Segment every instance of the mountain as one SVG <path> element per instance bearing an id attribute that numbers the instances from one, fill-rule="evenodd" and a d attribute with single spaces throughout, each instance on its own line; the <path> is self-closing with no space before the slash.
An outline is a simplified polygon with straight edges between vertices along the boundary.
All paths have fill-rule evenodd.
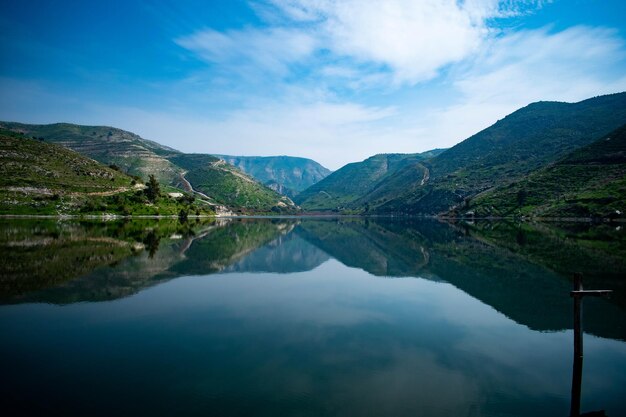
<path id="1" fill-rule="evenodd" d="M 159 214 L 178 215 L 181 211 L 206 214 L 214 214 L 210 207 L 190 198 L 172 198 L 164 194 L 151 200 L 146 192 L 151 189 L 129 176 L 59 145 L 27 138 L 23 134 L 0 129 L 0 214 L 98 214 L 102 213 L 154 215 Z"/>
<path id="2" fill-rule="evenodd" d="M 254 156 L 241 156 L 215 155 L 248 174 L 275 191 L 291 198 L 307 188 L 320 181 L 329 175 L 331 171 L 311 159 L 297 157 L 283 156 L 258 157 Z"/>
<path id="3" fill-rule="evenodd" d="M 626 123 L 626 92 L 587 99 L 578 103 L 537 102 L 520 109 L 489 127 L 449 149 L 422 154 L 402 155 L 398 154 L 376 155 L 360 163 L 348 164 L 298 195 L 294 200 L 306 210 L 383 214 L 441 214 L 453 211 L 467 211 L 472 199 L 492 189 L 506 187 L 519 181 L 530 174 L 560 160 L 575 150 L 588 145 Z"/>
<path id="4" fill-rule="evenodd" d="M 5 187 L 39 189 L 43 194 L 45 190 L 63 190 L 67 192 L 107 192 L 130 185 L 132 178 L 113 169 L 61 146 L 27 138 L 18 133 L 0 129 L 0 186 Z"/>
<path id="5" fill-rule="evenodd" d="M 36 125 L 8 122 L 0 122 L 0 128 L 22 133 L 26 136 L 44 140 L 49 143 L 56 143 L 102 163 L 109 165 L 113 164 L 119 167 L 123 171 L 131 175 L 136 175 L 146 180 L 151 173 L 163 184 L 171 184 L 177 181 L 180 169 L 167 160 L 168 156 L 181 153 L 173 149 L 142 138 L 136 134 L 112 127 L 102 126 L 86 126 L 64 123 L 60 123 L 44 125 Z"/>
<path id="6" fill-rule="evenodd" d="M 31 137 L 47 144 L 60 145 L 101 163 L 112 166 L 130 175 L 136 176 L 138 181 L 146 180 L 150 175 L 154 175 L 160 183 L 194 193 L 214 205 L 225 206 L 217 209 L 226 212 L 234 211 L 251 214 L 261 212 L 291 213 L 297 210 L 292 201 L 277 193 L 235 168 L 219 162 L 218 158 L 208 155 L 197 154 L 187 155 L 176 150 L 142 138 L 136 134 L 112 127 L 100 126 L 85 126 L 63 123 L 44 125 L 33 125 L 10 122 L 0 122 L 0 129 L 21 134 L 22 138 Z"/>
<path id="7" fill-rule="evenodd" d="M 592 144 L 576 150 L 557 162 L 507 186 L 501 186 L 479 195 L 470 202 L 468 210 L 479 216 L 504 216 L 523 215 L 537 217 L 621 217 L 626 209 L 626 125 L 624 125 Z"/>
<path id="8" fill-rule="evenodd" d="M 399 178 L 410 177 L 411 184 L 415 178 L 423 179 L 427 172 L 421 162 L 444 151 L 442 150 L 434 150 L 420 154 L 378 154 L 360 162 L 348 164 L 307 189 L 296 196 L 295 201 L 307 210 L 341 210 L 362 207 L 370 203 L 379 204 L 397 193 L 396 189 L 402 190 L 402 187 L 389 187 L 384 184 L 397 184 Z"/>
<path id="9" fill-rule="evenodd" d="M 435 214 L 466 206 L 468 200 L 480 193 L 498 186 L 502 187 L 518 181 L 530 173 L 558 160 L 576 149 L 588 145 L 622 125 L 626 122 L 626 92 L 587 99 L 578 103 L 540 102 L 531 104 L 509 115 L 493 125 L 422 164 L 429 170 L 428 180 L 422 185 L 414 185 L 421 179 L 415 178 L 412 184 L 405 184 L 405 192 L 398 189 L 396 184 L 389 192 L 399 192 L 397 197 L 375 208 L 376 213 Z"/>
<path id="10" fill-rule="evenodd" d="M 211 155 L 201 154 L 178 154 L 169 158 L 171 162 L 185 170 L 181 177 L 194 190 L 199 192 L 204 196 L 209 197 L 211 201 L 228 207 L 237 212 L 272 212 L 278 214 L 285 214 L 297 212 L 297 207 L 290 199 L 261 184 L 251 177 L 228 164 L 223 160 Z"/>
<path id="11" fill-rule="evenodd" d="M 57 212 L 57 206 L 70 201 L 64 201 L 64 196 L 74 204 L 78 196 L 87 196 L 95 194 L 112 193 L 131 189 L 131 178 L 108 167 L 61 146 L 26 138 L 21 134 L 0 129 L 0 213 L 7 214 L 52 214 Z"/>

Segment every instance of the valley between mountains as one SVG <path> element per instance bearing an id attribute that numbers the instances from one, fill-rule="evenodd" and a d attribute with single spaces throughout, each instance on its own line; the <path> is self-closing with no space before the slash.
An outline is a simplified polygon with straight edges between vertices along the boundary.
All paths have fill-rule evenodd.
<path id="1" fill-rule="evenodd" d="M 620 219 L 626 210 L 626 92 L 587 99 L 577 103 L 537 102 L 520 109 L 451 148 L 404 154 L 377 154 L 361 162 L 351 163 L 333 172 L 311 159 L 287 156 L 240 156 L 184 153 L 117 128 L 59 123 L 46 125 L 0 122 L 0 215 L 177 215 L 183 217 L 198 215 L 287 215 L 313 213 L 336 214 L 465 217 L 595 218 Z"/>

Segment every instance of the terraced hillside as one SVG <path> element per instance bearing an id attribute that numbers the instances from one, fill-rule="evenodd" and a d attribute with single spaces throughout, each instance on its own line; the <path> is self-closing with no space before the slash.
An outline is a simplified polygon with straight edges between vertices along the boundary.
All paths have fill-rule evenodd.
<path id="1" fill-rule="evenodd" d="M 112 127 L 100 126 L 85 126 L 63 123 L 44 125 L 35 125 L 7 122 L 0 122 L 0 127 L 6 129 L 21 133 L 28 137 L 32 137 L 43 140 L 49 143 L 55 143 L 75 151 L 107 165 L 115 164 L 123 171 L 131 175 L 139 176 L 145 180 L 152 174 L 161 182 L 165 184 L 172 184 L 177 181 L 181 170 L 166 159 L 172 155 L 179 154 L 176 150 L 142 138 L 136 134 Z"/>
<path id="2" fill-rule="evenodd" d="M 296 212 L 298 209 L 290 199 L 275 192 L 221 159 L 211 155 L 201 154 L 180 154 L 170 158 L 170 161 L 185 170 L 181 179 L 188 181 L 194 190 L 207 196 L 214 202 L 228 207 L 239 213 L 257 212 L 283 214 Z"/>
<path id="3" fill-rule="evenodd" d="M 626 92 L 587 99 L 578 103 L 540 102 L 531 104 L 513 113 L 486 129 L 447 150 L 424 154 L 402 155 L 376 155 L 362 162 L 347 165 L 298 195 L 294 200 L 306 210 L 385 214 L 439 214 L 467 210 L 472 199 L 494 188 L 506 187 L 563 158 L 571 152 L 592 143 L 626 122 Z"/>
<path id="4" fill-rule="evenodd" d="M 623 217 L 626 210 L 626 124 L 592 144 L 577 150 L 555 163 L 517 182 L 491 190 L 478 196 L 469 203 L 469 207 L 455 214 L 462 215 L 495 216 L 570 217 Z"/>
<path id="5" fill-rule="evenodd" d="M 48 125 L 31 125 L 9 122 L 0 122 L 0 126 L 6 130 L 20 135 L 21 138 L 35 138 L 39 142 L 60 145 L 107 165 L 111 165 L 128 174 L 139 177 L 138 181 L 146 181 L 150 175 L 154 175 L 158 182 L 165 186 L 172 186 L 195 195 L 216 205 L 225 206 L 219 209 L 224 213 L 237 212 L 252 214 L 262 212 L 286 213 L 297 210 L 292 201 L 280 195 L 234 167 L 221 162 L 218 158 L 210 155 L 198 154 L 187 155 L 173 149 L 142 138 L 135 134 L 119 129 L 101 126 L 83 126 L 64 123 Z"/>
<path id="6" fill-rule="evenodd" d="M 131 178 L 121 173 L 58 145 L 43 143 L 37 140 L 28 139 L 17 133 L 0 129 L 0 213 L 37 213 L 40 209 L 49 212 L 62 196 L 82 195 L 101 195 L 131 189 Z"/>
<path id="7" fill-rule="evenodd" d="M 195 214 L 214 214 L 211 206 L 181 194 L 180 198 L 172 198 L 168 195 L 154 190 L 151 197 L 147 191 L 151 188 L 137 182 L 132 177 L 59 145 L 27 138 L 22 134 L 0 129 L 0 214 L 43 214 L 54 215 L 77 214 L 172 215 L 177 215 L 181 212 Z"/>
<path id="8" fill-rule="evenodd" d="M 42 193 L 50 189 L 58 189 L 67 192 L 106 192 L 120 188 L 130 186 L 131 179 L 126 175 L 61 146 L 26 138 L 18 133 L 0 129 L 0 186 L 5 187 L 40 189 Z"/>

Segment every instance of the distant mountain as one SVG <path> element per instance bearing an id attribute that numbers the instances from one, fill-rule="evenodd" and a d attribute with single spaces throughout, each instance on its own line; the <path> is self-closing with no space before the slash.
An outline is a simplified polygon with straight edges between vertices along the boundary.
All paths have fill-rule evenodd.
<path id="1" fill-rule="evenodd" d="M 254 156 L 241 156 L 215 155 L 248 174 L 275 191 L 291 198 L 307 188 L 320 181 L 329 175 L 331 171 L 311 159 L 297 157 L 283 156 L 258 157 Z"/>
<path id="2" fill-rule="evenodd" d="M 440 153 L 444 150 L 434 150 L 419 154 L 381 154 L 373 156 L 361 162 L 349 164 L 334 172 L 324 179 L 310 187 L 296 196 L 295 201 L 307 210 L 343 210 L 353 208 L 361 208 L 371 203 L 372 205 L 379 204 L 390 199 L 400 191 L 404 191 L 401 184 L 396 183 L 402 178 L 411 177 L 406 182 L 413 183 L 417 180 L 425 178 L 427 171 L 421 162 Z M 385 187 L 384 184 L 397 184 L 392 187 Z"/>
<path id="3" fill-rule="evenodd" d="M 480 216 L 501 216 L 524 215 L 536 217 L 623 217 L 626 210 L 626 124 L 590 145 L 580 148 L 552 165 L 537 171 L 522 180 L 498 187 L 481 194 L 469 202 L 469 207 L 456 214 L 463 215 L 468 212 Z"/>
<path id="4" fill-rule="evenodd" d="M 529 105 L 513 113 L 484 130 L 424 163 L 429 172 L 429 179 L 423 185 L 415 186 L 420 179 L 415 179 L 412 184 L 403 184 L 407 191 L 401 192 L 395 183 L 389 192 L 399 192 L 397 197 L 375 208 L 376 213 L 435 214 L 466 206 L 467 200 L 494 187 L 501 187 L 518 181 L 530 173 L 558 160 L 574 150 L 587 145 L 626 123 L 626 92 L 592 98 L 578 103 L 540 102 Z"/>
<path id="5" fill-rule="evenodd" d="M 197 195 L 215 205 L 224 206 L 224 211 L 230 211 L 246 213 L 290 213 L 297 210 L 292 201 L 263 185 L 237 169 L 220 162 L 215 156 L 200 154 L 188 155 L 126 131 L 107 126 L 85 126 L 63 123 L 47 125 L 33 125 L 10 122 L 0 122 L 0 128 L 20 134 L 24 137 L 35 138 L 48 144 L 58 144 L 104 164 L 115 166 L 127 174 L 141 177 L 141 181 L 146 181 L 149 175 L 154 175 L 162 184 L 176 187 L 189 192 L 200 192 Z"/>

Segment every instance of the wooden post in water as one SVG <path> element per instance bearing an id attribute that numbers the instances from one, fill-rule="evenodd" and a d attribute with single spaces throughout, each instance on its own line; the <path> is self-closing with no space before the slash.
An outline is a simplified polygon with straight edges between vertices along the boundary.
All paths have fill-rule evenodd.
<path id="1" fill-rule="evenodd" d="M 582 382 L 583 349 L 582 328 L 582 296 L 577 296 L 570 294 L 573 298 L 574 304 L 574 349 L 573 370 L 571 396 L 570 417 L 579 417 L 580 413 L 581 392 Z M 574 291 L 582 291 L 582 274 L 578 273 L 574 275 Z"/>
<path id="2" fill-rule="evenodd" d="M 571 398 L 570 417 L 580 417 L 581 392 L 582 386 L 583 348 L 582 310 L 582 301 L 584 296 L 608 296 L 613 290 L 584 290 L 582 283 L 582 274 L 577 272 L 574 276 L 574 289 L 570 292 L 570 296 L 574 298 L 574 353 Z M 599 412 L 586 413 L 582 415 L 590 415 L 605 416 L 604 410 Z"/>

